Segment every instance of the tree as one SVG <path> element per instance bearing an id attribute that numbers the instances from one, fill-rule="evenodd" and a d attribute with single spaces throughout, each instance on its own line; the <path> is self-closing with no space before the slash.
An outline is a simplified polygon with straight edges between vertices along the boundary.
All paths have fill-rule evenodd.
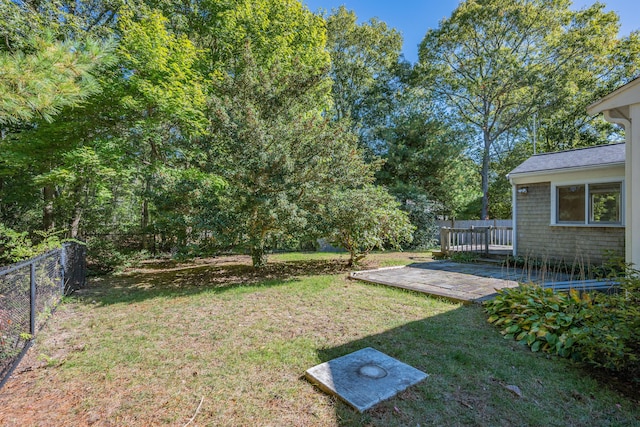
<path id="1" fill-rule="evenodd" d="M 308 229 L 314 227 L 310 220 L 314 211 L 326 196 L 328 189 L 337 186 L 354 186 L 372 180 L 372 170 L 365 164 L 352 136 L 346 129 L 322 116 L 322 109 L 318 108 L 329 93 L 329 81 L 325 73 L 317 73 L 317 64 L 308 65 L 301 63 L 294 67 L 282 66 L 276 63 L 267 70 L 262 69 L 254 60 L 251 43 L 247 42 L 243 57 L 237 60 L 235 73 L 227 75 L 215 88 L 213 127 L 212 158 L 229 184 L 224 204 L 225 208 L 215 219 L 218 235 L 227 239 L 230 244 L 248 248 L 251 253 L 254 266 L 261 267 L 266 263 L 268 247 L 279 241 L 308 233 Z"/>
<path id="2" fill-rule="evenodd" d="M 331 59 L 333 111 L 337 120 L 347 119 L 351 121 L 352 128 L 359 136 L 361 146 L 369 150 L 369 157 L 373 153 L 379 153 L 385 147 L 379 147 L 383 132 L 394 112 L 395 98 L 399 89 L 398 73 L 402 70 L 401 59 L 402 37 L 398 31 L 388 27 L 385 23 L 374 18 L 368 22 L 358 25 L 355 13 L 342 6 L 335 10 L 326 18 L 327 26 L 327 46 Z"/>
<path id="3" fill-rule="evenodd" d="M 424 85 L 432 89 L 446 106 L 456 112 L 459 120 L 473 129 L 479 141 L 479 156 L 482 166 L 482 218 L 486 217 L 489 211 L 490 164 L 495 146 L 504 142 L 505 135 L 526 124 L 536 112 L 540 116 L 546 112 L 559 111 L 572 99 L 595 100 L 610 88 L 610 84 L 619 84 L 622 73 L 612 73 L 612 65 L 621 45 L 617 40 L 617 16 L 613 13 L 604 13 L 602 3 L 575 13 L 569 9 L 570 2 L 562 0 L 466 0 L 456 9 L 450 18 L 442 21 L 439 28 L 429 31 L 420 45 L 419 55 L 420 59 L 419 70 Z M 576 86 L 584 80 L 590 85 Z"/>
<path id="4" fill-rule="evenodd" d="M 0 46 L 0 113 L 0 126 L 27 123 L 35 119 L 43 119 L 49 122 L 65 107 L 78 106 L 101 89 L 95 77 L 101 69 L 113 62 L 113 42 L 107 38 L 100 39 L 86 34 L 80 37 L 74 37 L 59 30 L 67 14 L 61 10 L 54 20 L 51 14 L 56 6 L 44 1 L 40 9 L 32 8 L 28 2 L 16 2 L 4 0 L 0 4 L 0 35 L 2 39 Z"/>
<path id="5" fill-rule="evenodd" d="M 25 206 L 33 207 L 35 187 L 34 174 L 47 173 L 59 157 L 56 142 L 47 141 L 46 148 L 38 146 L 38 141 L 26 139 L 26 134 L 31 135 L 51 125 L 55 116 L 86 103 L 102 89 L 98 81 L 100 75 L 114 60 L 112 41 L 108 38 L 102 39 L 85 34 L 74 34 L 61 30 L 67 15 L 62 9 L 55 15 L 56 6 L 47 2 L 40 2 L 38 7 L 32 7 L 29 3 L 4 1 L 0 4 L 3 42 L 0 46 L 0 68 L 2 72 L 0 79 L 0 123 L 2 127 L 0 145 L 4 155 L 0 160 L 0 214 L 26 210 Z M 42 227 L 48 229 L 54 226 L 53 209 L 54 187 L 45 182 L 41 182 L 43 203 L 38 205 L 42 210 Z M 33 190 L 30 196 L 25 197 L 25 190 Z M 17 216 L 14 221 L 23 221 L 24 217 Z M 47 154 L 40 158 L 39 153 Z"/>
<path id="6" fill-rule="evenodd" d="M 0 176 L 4 181 L 0 186 L 0 212 L 14 212 L 16 208 L 9 209 L 5 201 L 10 202 L 16 193 L 23 194 L 21 201 L 44 198 L 43 203 L 23 203 L 43 210 L 43 222 L 36 228 L 65 227 L 73 238 L 88 228 L 94 231 L 112 231 L 115 223 L 118 228 L 131 230 L 131 223 L 137 223 L 137 230 L 151 228 L 150 214 L 157 208 L 149 205 L 157 196 L 150 188 L 152 182 L 165 189 L 172 187 L 159 182 L 164 175 L 158 172 L 162 167 L 185 168 L 195 167 L 193 148 L 190 138 L 204 131 L 206 120 L 203 112 L 205 103 L 201 77 L 192 70 L 197 53 L 190 41 L 167 30 L 166 21 L 158 12 L 138 8 L 136 18 L 130 10 L 122 10 L 118 19 L 119 43 L 114 55 L 118 65 L 101 70 L 95 79 L 103 89 L 85 102 L 82 109 L 64 108 L 53 124 L 40 119 L 35 125 L 27 124 L 7 133 L 0 143 L 7 154 L 0 163 Z M 130 210 L 138 204 L 142 209 Z M 23 179 L 24 170 L 29 174 Z"/>
<path id="7" fill-rule="evenodd" d="M 437 221 L 442 210 L 438 202 L 433 201 L 422 191 L 414 187 L 408 186 L 399 186 L 391 189 L 390 192 L 398 200 L 400 209 L 407 213 L 410 222 L 414 228 L 411 240 L 404 243 L 403 247 L 407 248 L 422 250 L 431 249 L 436 245 L 439 228 Z"/>
<path id="8" fill-rule="evenodd" d="M 41 118 L 49 122 L 65 107 L 77 106 L 99 91 L 100 87 L 93 74 L 98 68 L 107 64 L 112 60 L 110 44 L 101 43 L 88 39 L 84 43 L 72 42 L 55 42 L 50 34 L 45 37 L 34 37 L 28 42 L 33 52 L 18 51 L 13 53 L 0 51 L 0 68 L 2 72 L 0 79 L 0 125 L 15 124 Z"/>
<path id="9" fill-rule="evenodd" d="M 431 201 L 439 216 L 456 217 L 476 194 L 470 189 L 476 176 L 474 165 L 465 153 L 466 147 L 464 129 L 457 127 L 443 114 L 438 114 L 434 109 L 423 104 L 430 99 L 421 91 L 410 95 L 412 89 L 408 88 L 402 100 L 403 110 L 396 115 L 393 123 L 386 132 L 387 149 L 383 157 L 385 162 L 382 168 L 377 175 L 377 182 L 388 187 L 395 194 L 422 194 Z"/>
<path id="10" fill-rule="evenodd" d="M 131 11 L 122 11 L 118 24 L 122 36 L 118 51 L 124 75 L 118 79 L 120 104 L 123 115 L 122 120 L 126 125 L 132 143 L 136 145 L 139 159 L 144 166 L 139 169 L 142 186 L 140 195 L 142 200 L 141 227 L 144 234 L 149 233 L 151 224 L 153 183 L 160 184 L 158 180 L 162 177 L 161 169 L 165 167 L 188 168 L 191 157 L 191 138 L 204 133 L 206 124 L 204 111 L 206 99 L 201 76 L 194 70 L 198 52 L 192 42 L 185 36 L 172 33 L 167 27 L 167 20 L 160 12 L 151 10 L 138 20 Z M 150 244 L 145 237 L 142 245 L 146 248 Z M 184 230 L 175 230 L 184 235 Z"/>
<path id="11" fill-rule="evenodd" d="M 412 234 L 415 228 L 409 220 L 408 214 L 400 209 L 397 200 L 380 186 L 367 185 L 361 188 L 339 189 L 332 191 L 327 201 L 324 216 L 326 218 L 330 242 L 345 249 L 350 253 L 349 266 L 355 265 L 361 260 L 372 250 L 376 248 L 383 249 L 386 244 L 390 245 L 395 248 L 400 248 L 402 243 L 410 243 L 412 239 Z"/>

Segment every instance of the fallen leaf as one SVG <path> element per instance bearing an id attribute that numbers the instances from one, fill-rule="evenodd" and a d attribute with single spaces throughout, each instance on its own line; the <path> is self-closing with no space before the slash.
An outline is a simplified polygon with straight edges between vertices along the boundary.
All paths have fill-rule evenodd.
<path id="1" fill-rule="evenodd" d="M 519 397 L 523 397 L 522 391 L 520 390 L 518 386 L 514 385 L 506 385 L 505 388 L 513 393 Z"/>

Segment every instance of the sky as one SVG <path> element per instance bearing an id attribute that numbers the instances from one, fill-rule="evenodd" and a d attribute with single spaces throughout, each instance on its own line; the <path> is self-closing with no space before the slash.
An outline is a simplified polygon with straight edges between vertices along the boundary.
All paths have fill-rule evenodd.
<path id="1" fill-rule="evenodd" d="M 418 52 L 418 46 L 428 29 L 437 28 L 440 21 L 444 18 L 449 17 L 460 2 L 459 0 L 301 0 L 311 11 L 316 12 L 323 10 L 329 11 L 342 5 L 355 12 L 359 22 L 365 22 L 375 17 L 399 31 L 403 35 L 404 41 L 403 53 L 405 58 L 412 63 L 417 62 Z M 617 12 L 620 17 L 621 28 L 620 35 L 624 36 L 635 30 L 640 29 L 640 0 L 599 0 L 606 5 L 605 10 Z M 591 5 L 597 1 L 593 0 L 573 0 L 573 9 L 578 10 Z"/>

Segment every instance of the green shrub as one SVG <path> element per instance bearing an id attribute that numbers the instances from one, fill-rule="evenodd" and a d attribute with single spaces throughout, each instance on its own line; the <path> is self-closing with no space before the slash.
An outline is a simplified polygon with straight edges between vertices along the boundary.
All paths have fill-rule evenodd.
<path id="1" fill-rule="evenodd" d="M 599 302 L 591 311 L 582 328 L 575 330 L 573 335 L 582 361 L 592 366 L 618 372 L 635 381 L 640 381 L 640 272 L 628 268 L 626 275 L 620 279 L 621 289 L 619 293 L 600 297 Z"/>
<path id="2" fill-rule="evenodd" d="M 556 293 L 551 290 L 532 285 L 501 290 L 496 298 L 485 303 L 485 309 L 489 316 L 488 321 L 499 327 L 506 339 L 514 339 L 527 345 L 534 351 L 542 351 L 552 354 L 574 359 L 592 367 L 601 368 L 621 374 L 632 381 L 640 381 L 640 272 L 629 269 L 626 276 L 621 279 L 621 289 L 619 293 L 609 295 L 602 293 L 580 293 L 574 289 L 567 293 Z"/>
<path id="3" fill-rule="evenodd" d="M 35 254 L 31 240 L 28 237 L 28 233 L 24 232 L 17 232 L 7 227 L 0 223 L 0 265 L 10 264 L 29 258 Z"/>
<path id="4" fill-rule="evenodd" d="M 640 363 L 639 359 L 640 349 L 640 311 L 637 306 L 628 303 L 621 295 L 608 298 L 595 309 L 591 311 L 591 315 L 581 328 L 576 328 L 572 333 L 580 360 L 591 366 L 602 368 L 624 374 L 628 378 L 636 381 L 640 380 Z"/>
<path id="5" fill-rule="evenodd" d="M 61 241 L 59 237 L 60 232 L 52 231 L 38 231 L 34 232 L 31 238 L 27 232 L 18 232 L 0 223 L 0 266 L 14 263 L 31 258 L 38 255 L 61 246 Z"/>
<path id="6" fill-rule="evenodd" d="M 437 221 L 437 213 L 441 206 L 437 203 L 429 199 L 428 196 L 415 190 L 402 188 L 390 190 L 396 197 L 400 204 L 400 209 L 407 212 L 409 220 L 415 228 L 413 232 L 413 237 L 411 242 L 405 245 L 405 249 L 420 250 L 424 250 L 431 249 L 437 246 L 437 236 L 439 232 L 439 227 Z"/>
<path id="7" fill-rule="evenodd" d="M 592 297 L 587 293 L 581 294 L 574 290 L 567 294 L 554 292 L 535 285 L 526 285 L 516 288 L 508 288 L 499 291 L 499 295 L 494 299 L 485 303 L 485 309 L 489 315 L 488 321 L 501 328 L 501 333 L 508 339 L 515 339 L 528 345 L 533 352 L 542 351 L 566 357 L 573 357 L 575 352 L 575 339 L 572 335 L 572 331 L 577 327 L 581 326 L 584 319 L 590 315 L 589 311 L 593 304 Z"/>
<path id="8" fill-rule="evenodd" d="M 120 271 L 126 268 L 137 266 L 141 261 L 150 257 L 149 253 L 144 250 L 123 249 L 121 246 L 110 240 L 106 239 L 93 239 L 88 242 L 87 262 L 90 275 L 96 275 L 107 274 L 116 271 Z"/>
<path id="9" fill-rule="evenodd" d="M 477 253 L 473 252 L 453 252 L 450 256 L 451 261 L 457 262 L 460 263 L 473 263 L 478 261 L 480 257 L 481 256 Z"/>
<path id="10" fill-rule="evenodd" d="M 404 244 L 410 244 L 415 227 L 411 223 L 406 212 L 399 209 L 399 202 L 383 188 L 378 186 L 367 185 L 361 188 L 334 191 L 326 202 L 326 207 L 324 214 L 328 231 L 327 238 L 332 245 L 343 248 L 350 253 L 349 265 L 356 265 L 371 251 L 377 248 L 381 250 L 387 245 L 399 249 Z"/>

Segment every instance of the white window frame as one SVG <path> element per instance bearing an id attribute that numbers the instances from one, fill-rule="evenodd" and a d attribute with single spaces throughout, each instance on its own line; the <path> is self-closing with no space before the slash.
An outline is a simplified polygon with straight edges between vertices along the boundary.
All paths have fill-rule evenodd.
<path id="1" fill-rule="evenodd" d="M 609 178 L 586 180 L 564 181 L 552 182 L 551 187 L 551 222 L 550 226 L 569 227 L 625 227 L 625 196 L 626 192 L 625 187 L 625 180 L 621 177 Z M 591 223 L 589 220 L 591 215 L 590 196 L 589 186 L 596 184 L 608 184 L 611 183 L 621 183 L 620 206 L 620 223 Z M 558 222 L 557 218 L 558 192 L 558 187 L 574 186 L 581 185 L 585 187 L 585 215 L 584 222 Z"/>

